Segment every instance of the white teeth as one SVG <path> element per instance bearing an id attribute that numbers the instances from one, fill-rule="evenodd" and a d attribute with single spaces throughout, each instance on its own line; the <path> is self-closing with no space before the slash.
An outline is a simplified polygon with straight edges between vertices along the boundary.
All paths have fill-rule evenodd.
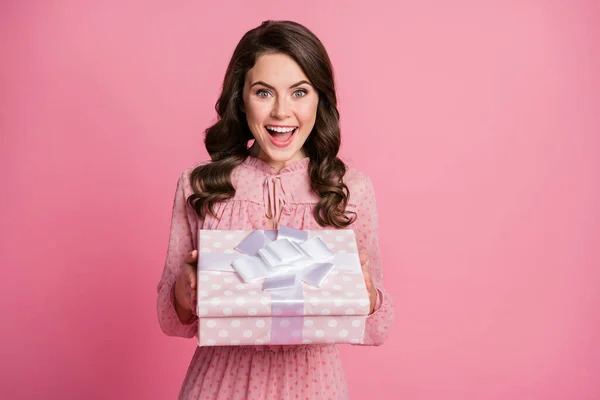
<path id="1" fill-rule="evenodd" d="M 292 128 L 274 127 L 266 127 L 266 129 L 277 132 L 281 133 L 290 132 L 294 131 L 296 128 L 292 127 Z"/>

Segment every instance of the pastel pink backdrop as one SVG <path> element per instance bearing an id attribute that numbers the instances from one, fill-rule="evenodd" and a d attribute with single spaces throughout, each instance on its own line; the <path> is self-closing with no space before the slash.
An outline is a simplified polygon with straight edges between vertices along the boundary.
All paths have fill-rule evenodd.
<path id="1" fill-rule="evenodd" d="M 307 25 L 324 41 L 336 68 L 342 119 L 344 160 L 372 176 L 378 197 L 385 282 L 397 305 L 396 324 L 387 344 L 377 349 L 340 346 L 354 399 L 600 399 L 599 351 L 600 141 L 600 8 L 595 1 L 487 1 L 301 2 L 294 5 L 277 1 L 230 2 L 66 1 L 5 1 L 0 4 L 0 111 L 2 194 L 0 373 L 1 399 L 174 399 L 195 346 L 195 341 L 165 337 L 156 323 L 155 292 L 166 250 L 170 214 L 176 180 L 183 169 L 205 159 L 201 133 L 214 119 L 214 105 L 229 56 L 242 34 L 265 19 L 293 19 Z"/>

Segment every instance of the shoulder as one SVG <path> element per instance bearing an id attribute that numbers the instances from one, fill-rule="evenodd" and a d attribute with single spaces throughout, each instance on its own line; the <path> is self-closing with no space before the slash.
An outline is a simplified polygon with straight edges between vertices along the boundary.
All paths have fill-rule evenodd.
<path id="1" fill-rule="evenodd" d="M 197 167 L 201 165 L 202 164 L 196 164 L 198 165 L 189 166 L 182 170 L 179 175 L 178 180 L 178 184 L 188 185 L 190 184 L 191 176 L 193 172 Z"/>
<path id="2" fill-rule="evenodd" d="M 359 203 L 367 198 L 373 197 L 374 193 L 373 184 L 369 176 L 363 172 L 351 166 L 347 166 L 346 174 L 344 175 L 343 182 L 347 185 L 350 195 L 350 203 L 354 204 Z"/>
<path id="3" fill-rule="evenodd" d="M 349 210 L 356 213 L 359 219 L 363 219 L 369 223 L 377 219 L 377 207 L 374 187 L 371 178 L 366 174 L 352 167 L 348 167 L 344 180 L 348 188 L 349 193 L 348 206 Z"/>
<path id="4" fill-rule="evenodd" d="M 182 195 L 186 198 L 193 194 L 193 190 L 191 184 L 191 177 L 195 169 L 199 166 L 204 165 L 201 163 L 189 166 L 180 171 L 177 180 L 177 192 Z"/>
<path id="5" fill-rule="evenodd" d="M 241 163 L 233 168 L 229 177 L 231 183 L 235 189 L 243 189 L 247 187 L 253 188 L 257 186 L 256 183 L 261 178 L 261 171 L 250 167 L 245 163 Z M 178 190 L 183 191 L 187 197 L 193 194 L 192 183 L 193 179 L 196 183 L 197 188 L 199 183 L 198 181 L 202 176 L 194 173 L 196 169 L 205 165 L 210 164 L 210 161 L 206 161 L 189 166 L 181 172 L 178 178 Z"/>

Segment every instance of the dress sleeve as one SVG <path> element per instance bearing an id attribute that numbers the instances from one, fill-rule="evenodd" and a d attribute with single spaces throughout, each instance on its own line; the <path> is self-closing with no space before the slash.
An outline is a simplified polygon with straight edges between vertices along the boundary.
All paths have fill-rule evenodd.
<path id="1" fill-rule="evenodd" d="M 393 300 L 384 287 L 378 233 L 378 217 L 374 189 L 371 181 L 367 176 L 358 188 L 358 193 L 355 194 L 358 200 L 356 204 L 356 219 L 354 227 L 360 253 L 364 253 L 368 256 L 371 273 L 375 287 L 378 292 L 378 300 L 374 312 L 367 318 L 364 341 L 361 345 L 380 346 L 386 341 L 393 324 L 395 312 Z"/>
<path id="2" fill-rule="evenodd" d="M 157 300 L 157 312 L 159 325 L 164 333 L 169 336 L 175 336 L 187 338 L 191 338 L 197 334 L 198 326 L 198 319 L 195 315 L 191 320 L 184 323 L 180 321 L 175 309 L 174 286 L 187 254 L 197 247 L 194 240 L 198 227 L 198 220 L 194 211 L 186 202 L 186 192 L 190 187 L 187 175 L 185 171 L 178 180 L 173 204 L 169 240 L 164 268 L 157 289 L 158 293 Z"/>

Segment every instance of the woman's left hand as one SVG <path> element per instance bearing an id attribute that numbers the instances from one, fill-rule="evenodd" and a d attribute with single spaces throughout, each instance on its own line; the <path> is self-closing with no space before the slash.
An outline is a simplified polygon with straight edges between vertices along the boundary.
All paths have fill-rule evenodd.
<path id="1" fill-rule="evenodd" d="M 369 260 L 366 254 L 360 252 L 360 260 L 362 268 L 366 286 L 369 294 L 370 304 L 370 310 L 369 314 L 372 314 L 374 312 L 378 294 L 377 295 L 377 290 L 374 285 L 370 269 Z"/>

